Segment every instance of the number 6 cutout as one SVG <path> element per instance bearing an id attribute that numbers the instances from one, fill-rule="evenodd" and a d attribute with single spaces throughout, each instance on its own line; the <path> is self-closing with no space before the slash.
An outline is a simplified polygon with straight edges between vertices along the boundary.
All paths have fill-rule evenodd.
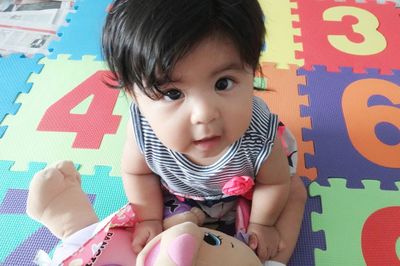
<path id="1" fill-rule="evenodd" d="M 385 80 L 371 78 L 356 81 L 349 85 L 344 92 L 342 98 L 342 108 L 345 122 L 351 142 L 357 151 L 363 156 L 372 162 L 381 166 L 391 168 L 400 168 L 400 162 L 399 158 L 400 152 L 400 143 L 393 145 L 388 145 L 380 141 L 376 136 L 375 129 L 378 124 L 383 122 L 391 124 L 399 129 L 398 134 L 400 134 L 400 109 L 394 105 L 400 104 L 400 86 Z M 368 106 L 368 102 L 371 97 L 376 95 L 382 95 L 392 102 L 394 106 L 380 105 Z"/>

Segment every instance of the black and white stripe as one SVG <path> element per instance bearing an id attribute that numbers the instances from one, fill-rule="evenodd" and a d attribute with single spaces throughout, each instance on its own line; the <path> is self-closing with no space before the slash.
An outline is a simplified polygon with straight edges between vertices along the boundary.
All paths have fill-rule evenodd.
<path id="1" fill-rule="evenodd" d="M 196 199 L 203 199 L 214 200 L 226 197 L 222 193 L 221 189 L 225 183 L 235 176 L 256 176 L 262 164 L 269 155 L 271 151 L 278 127 L 278 117 L 270 112 L 267 106 L 260 98 L 253 97 L 253 110 L 252 119 L 249 128 L 245 133 L 237 142 L 233 143 L 226 153 L 218 161 L 211 165 L 207 166 L 203 166 L 197 165 L 191 162 L 182 154 L 173 151 L 164 146 L 157 138 L 147 121 L 140 113 L 138 107 L 134 104 L 131 105 L 131 112 L 136 141 L 140 150 L 143 154 L 148 165 L 153 172 L 161 177 L 162 184 L 176 195 Z"/>

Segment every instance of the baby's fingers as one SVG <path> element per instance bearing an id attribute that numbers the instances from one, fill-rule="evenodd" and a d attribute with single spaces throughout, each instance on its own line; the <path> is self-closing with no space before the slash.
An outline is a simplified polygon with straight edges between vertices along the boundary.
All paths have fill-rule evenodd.
<path id="1" fill-rule="evenodd" d="M 279 252 L 283 251 L 286 247 L 286 246 L 285 242 L 281 239 L 279 242 L 278 248 L 278 252 Z"/>
<path id="2" fill-rule="evenodd" d="M 269 246 L 268 249 L 269 253 L 268 251 L 268 256 L 267 260 L 268 259 L 274 258 L 277 255 L 279 250 L 278 246 Z"/>
<path id="3" fill-rule="evenodd" d="M 258 245 L 258 240 L 256 234 L 252 233 L 251 235 L 250 233 L 248 245 L 252 250 L 256 250 Z"/>
<path id="4" fill-rule="evenodd" d="M 270 253 L 267 247 L 268 246 L 263 245 L 259 245 L 256 251 L 257 256 L 259 257 L 260 261 L 264 262 L 270 258 L 270 256 L 271 258 Z"/>
<path id="5" fill-rule="evenodd" d="M 248 244 L 251 249 L 254 250 L 257 255 L 261 261 L 266 261 L 269 257 L 267 246 L 265 244 L 263 245 L 262 243 L 260 244 L 256 234 L 252 233 L 249 238 L 249 242 Z"/>
<path id="6" fill-rule="evenodd" d="M 134 232 L 132 244 L 132 248 L 134 253 L 137 254 L 143 249 L 146 244 L 149 237 L 148 232 L 143 230 L 139 231 L 141 232 L 135 233 Z"/>

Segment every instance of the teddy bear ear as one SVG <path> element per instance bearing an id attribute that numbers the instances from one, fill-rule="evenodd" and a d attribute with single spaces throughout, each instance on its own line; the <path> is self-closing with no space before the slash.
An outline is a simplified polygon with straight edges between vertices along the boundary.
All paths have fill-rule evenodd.
<path id="1" fill-rule="evenodd" d="M 188 266 L 192 265 L 196 259 L 197 252 L 198 248 L 198 242 L 195 236 L 189 233 L 185 233 L 178 236 L 170 242 L 169 242 L 167 248 L 166 246 L 168 257 L 178 266 Z"/>
<path id="2" fill-rule="evenodd" d="M 168 246 L 163 245 L 163 249 L 161 243 L 158 241 L 149 247 L 148 251 L 144 256 L 144 263 L 141 259 L 137 261 L 137 265 L 150 266 L 160 265 L 177 266 L 188 266 L 193 265 L 197 252 L 196 248 L 196 244 L 197 240 L 192 234 L 184 233 L 171 240 L 167 245 Z"/>
<path id="3" fill-rule="evenodd" d="M 194 265 L 199 247 L 203 238 L 203 234 L 197 225 L 187 222 L 172 227 L 161 233 L 150 241 L 138 255 L 136 263 L 137 266 L 187 266 Z"/>
<path id="4" fill-rule="evenodd" d="M 162 233 L 161 233 L 155 237 L 149 242 L 146 245 L 138 254 L 137 256 L 136 263 L 137 266 L 147 266 L 156 265 L 155 262 L 159 254 L 160 250 L 160 243 L 162 235 Z"/>

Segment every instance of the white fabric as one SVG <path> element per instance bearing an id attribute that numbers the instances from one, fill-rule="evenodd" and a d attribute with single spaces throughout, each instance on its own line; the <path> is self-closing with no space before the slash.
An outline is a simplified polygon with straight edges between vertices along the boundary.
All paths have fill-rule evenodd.
<path id="1" fill-rule="evenodd" d="M 41 266 L 56 266 L 60 265 L 63 261 L 74 253 L 81 248 L 83 244 L 91 238 L 105 226 L 115 215 L 115 212 L 101 221 L 97 223 L 91 225 L 76 232 L 62 241 L 56 248 L 52 259 L 50 259 L 49 255 L 42 250 L 38 251 L 34 261 L 35 264 Z"/>
<path id="2" fill-rule="evenodd" d="M 286 266 L 286 265 L 280 262 L 274 261 L 268 260 L 270 261 L 266 261 L 264 265 L 265 266 Z"/>

